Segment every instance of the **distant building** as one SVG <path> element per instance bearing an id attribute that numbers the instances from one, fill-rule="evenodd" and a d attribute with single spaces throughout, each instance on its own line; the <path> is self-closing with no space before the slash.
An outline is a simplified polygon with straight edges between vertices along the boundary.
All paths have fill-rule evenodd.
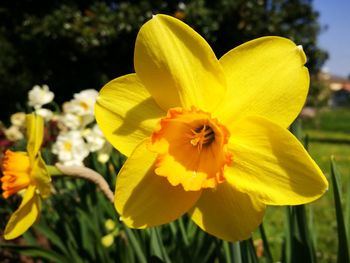
<path id="1" fill-rule="evenodd" d="M 330 73 L 321 72 L 319 75 L 319 79 L 325 82 L 329 87 L 332 92 L 328 104 L 332 107 L 339 107 L 350 106 L 350 80 L 346 78 L 333 75 L 329 74 Z"/>

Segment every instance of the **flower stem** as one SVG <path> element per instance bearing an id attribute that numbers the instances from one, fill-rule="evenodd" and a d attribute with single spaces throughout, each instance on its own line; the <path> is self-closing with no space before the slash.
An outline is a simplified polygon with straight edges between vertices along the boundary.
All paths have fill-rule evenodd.
<path id="1" fill-rule="evenodd" d="M 46 167 L 50 176 L 59 176 L 63 175 L 61 170 L 60 170 L 55 166 L 50 165 L 46 165 Z"/>
<path id="2" fill-rule="evenodd" d="M 96 184 L 112 204 L 114 201 L 114 195 L 105 179 L 98 173 L 90 168 L 78 166 L 65 166 L 57 163 L 55 169 L 48 167 L 49 173 L 51 170 L 49 169 L 52 169 L 53 174 L 50 173 L 51 176 L 61 175 L 85 179 L 90 181 Z M 56 173 L 56 171 L 59 171 L 59 174 Z"/>

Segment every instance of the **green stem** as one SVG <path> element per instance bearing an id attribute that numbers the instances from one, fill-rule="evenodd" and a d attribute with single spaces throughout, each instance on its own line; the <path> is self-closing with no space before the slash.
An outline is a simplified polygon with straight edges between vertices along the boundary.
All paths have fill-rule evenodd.
<path id="1" fill-rule="evenodd" d="M 50 165 L 46 165 L 46 167 L 50 176 L 64 176 L 64 173 L 61 171 L 55 166 Z"/>

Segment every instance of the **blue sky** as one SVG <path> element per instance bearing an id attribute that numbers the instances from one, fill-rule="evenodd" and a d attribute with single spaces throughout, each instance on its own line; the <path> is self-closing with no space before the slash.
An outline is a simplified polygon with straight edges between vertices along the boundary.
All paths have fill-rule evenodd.
<path id="1" fill-rule="evenodd" d="M 327 50 L 330 57 L 324 66 L 329 70 L 329 72 L 336 75 L 347 77 L 350 73 L 350 0 L 314 0 L 313 5 L 314 5 L 314 9 L 320 12 L 319 22 L 323 25 L 328 25 L 328 29 L 319 35 L 319 46 Z"/>

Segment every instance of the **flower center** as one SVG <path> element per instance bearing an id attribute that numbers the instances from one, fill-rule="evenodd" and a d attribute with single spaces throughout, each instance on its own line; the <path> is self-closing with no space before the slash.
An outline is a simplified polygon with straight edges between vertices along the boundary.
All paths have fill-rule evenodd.
<path id="1" fill-rule="evenodd" d="M 31 181 L 30 176 L 30 162 L 27 153 L 23 152 L 13 152 L 8 149 L 5 153 L 4 158 L 2 163 L 3 175 L 0 180 L 1 180 L 3 193 L 2 194 L 5 199 L 12 195 L 23 189 L 27 188 Z"/>
<path id="2" fill-rule="evenodd" d="M 65 142 L 64 143 L 64 150 L 70 152 L 71 152 L 72 148 L 72 146 L 71 142 L 67 141 Z"/>
<path id="3" fill-rule="evenodd" d="M 225 180 L 223 174 L 225 166 L 231 163 L 231 154 L 226 150 L 226 146 L 229 136 L 228 130 L 208 113 L 195 108 L 188 110 L 180 108 L 173 108 L 168 111 L 167 117 L 161 119 L 159 128 L 153 132 L 149 149 L 159 154 L 155 166 L 155 174 L 166 177 L 170 183 L 174 186 L 181 184 L 186 191 L 197 191 L 203 188 L 213 188 Z"/>
<path id="4" fill-rule="evenodd" d="M 86 112 L 89 108 L 89 106 L 86 102 L 82 101 L 81 100 L 80 105 Z"/>
<path id="5" fill-rule="evenodd" d="M 197 128 L 193 130 L 191 130 L 193 134 L 190 138 L 191 138 L 190 142 L 193 146 L 197 146 L 199 150 L 201 150 L 204 144 L 204 146 L 206 146 L 210 145 L 215 139 L 215 134 L 213 130 L 210 126 L 206 125 L 204 125 L 202 126 Z"/>

